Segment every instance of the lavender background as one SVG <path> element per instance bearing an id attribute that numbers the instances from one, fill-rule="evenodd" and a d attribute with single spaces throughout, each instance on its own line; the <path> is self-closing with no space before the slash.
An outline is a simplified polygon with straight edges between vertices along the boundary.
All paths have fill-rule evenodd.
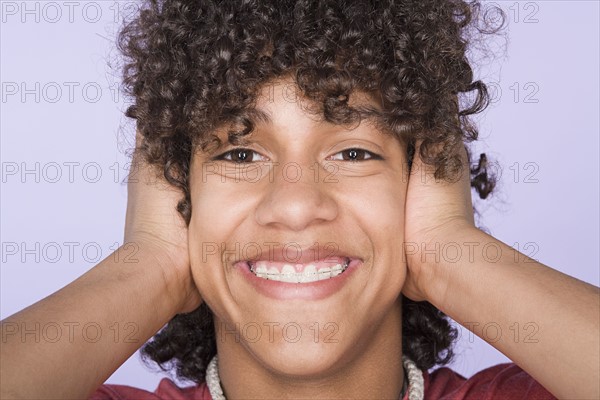
<path id="1" fill-rule="evenodd" d="M 128 162 L 122 151 L 128 147 L 122 136 L 130 136 L 134 126 L 123 117 L 124 98 L 117 93 L 119 77 L 105 66 L 116 57 L 113 40 L 119 18 L 133 9 L 135 2 L 97 1 L 93 2 L 1 1 L 1 155 L 2 161 L 1 221 L 2 249 L 0 318 L 6 317 L 63 287 L 108 255 L 122 239 L 127 187 L 120 183 L 126 176 Z M 497 37 L 498 58 L 494 60 L 473 54 L 483 65 L 477 75 L 492 85 L 495 101 L 479 119 L 481 141 L 476 147 L 498 163 L 501 181 L 493 200 L 479 204 L 484 224 L 493 235 L 558 270 L 598 286 L 599 282 L 599 22 L 599 3 L 594 1 L 495 2 L 508 13 L 508 43 Z M 488 366 L 507 361 L 505 356 L 463 329 L 453 368 L 468 376 Z M 161 376 L 143 368 L 136 352 L 108 381 L 154 390 Z M 22 175 L 23 169 L 36 170 L 40 171 Z"/>

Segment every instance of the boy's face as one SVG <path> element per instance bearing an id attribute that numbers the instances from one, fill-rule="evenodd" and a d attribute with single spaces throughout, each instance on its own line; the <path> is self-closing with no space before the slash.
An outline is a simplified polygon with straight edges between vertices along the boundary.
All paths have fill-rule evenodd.
<path id="1" fill-rule="evenodd" d="M 235 353 L 238 358 L 282 373 L 305 376 L 333 371 L 378 343 L 385 334 L 399 329 L 400 313 L 399 295 L 405 279 L 406 266 L 403 254 L 405 196 L 407 187 L 405 146 L 392 136 L 383 134 L 365 120 L 354 129 L 317 121 L 316 117 L 304 111 L 310 104 L 297 98 L 295 86 L 288 79 L 264 87 L 256 108 L 269 115 L 270 121 L 257 124 L 247 143 L 235 146 L 227 142 L 225 129 L 218 132 L 225 146 L 212 153 L 196 152 L 192 160 L 190 181 L 192 212 L 189 233 L 191 263 L 194 279 L 204 299 L 215 314 L 218 354 Z M 350 99 L 351 105 L 369 101 L 365 95 L 353 94 Z M 344 271 L 331 278 L 326 268 L 331 268 L 334 274 Z"/>

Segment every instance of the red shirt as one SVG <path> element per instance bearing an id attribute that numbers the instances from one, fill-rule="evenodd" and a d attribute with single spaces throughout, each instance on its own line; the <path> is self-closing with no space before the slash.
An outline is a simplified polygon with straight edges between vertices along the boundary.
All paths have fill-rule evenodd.
<path id="1" fill-rule="evenodd" d="M 468 379 L 465 378 L 448 368 L 440 368 L 430 373 L 424 372 L 425 400 L 486 400 L 490 399 L 511 400 L 536 400 L 557 399 L 530 376 L 515 364 L 511 363 L 497 365 L 483 370 Z M 154 393 L 143 390 L 121 385 L 103 385 L 91 396 L 90 400 L 208 400 L 212 400 L 206 384 L 202 384 L 194 387 L 180 388 L 167 378 L 163 378 Z M 408 400 L 407 393 L 402 400 Z"/>

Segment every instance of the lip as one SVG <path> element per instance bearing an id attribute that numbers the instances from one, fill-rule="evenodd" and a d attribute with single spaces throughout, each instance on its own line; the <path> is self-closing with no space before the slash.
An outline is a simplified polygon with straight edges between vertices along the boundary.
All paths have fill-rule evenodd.
<path id="1" fill-rule="evenodd" d="M 349 257 L 350 261 L 345 271 L 339 275 L 328 279 L 305 283 L 293 283 L 277 281 L 260 278 L 250 271 L 250 264 L 246 261 L 239 261 L 234 264 L 234 270 L 239 272 L 242 277 L 258 292 L 267 297 L 279 300 L 290 300 L 294 299 L 307 300 L 319 300 L 324 299 L 334 294 L 343 288 L 346 282 L 352 277 L 353 273 L 363 262 L 357 258 Z"/>
<path id="2" fill-rule="evenodd" d="M 239 258 L 233 260 L 232 265 L 242 261 L 250 261 L 255 262 L 260 261 L 277 262 L 293 264 L 307 264 L 330 258 L 340 258 L 361 259 L 350 253 L 344 252 L 336 242 L 328 242 L 324 244 L 317 242 L 310 246 L 302 246 L 295 242 L 288 242 L 287 246 L 278 245 L 277 247 L 259 246 L 260 251 L 256 252 L 247 251 L 241 253 Z M 266 244 L 280 244 L 277 242 L 263 242 Z"/>

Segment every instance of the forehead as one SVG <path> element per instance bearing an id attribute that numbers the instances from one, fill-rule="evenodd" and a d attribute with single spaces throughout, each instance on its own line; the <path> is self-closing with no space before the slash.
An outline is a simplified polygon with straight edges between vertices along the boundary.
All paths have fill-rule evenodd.
<path id="1" fill-rule="evenodd" d="M 286 115 L 291 113 L 304 114 L 311 116 L 313 120 L 327 122 L 323 114 L 323 101 L 309 99 L 294 80 L 290 78 L 281 78 L 262 85 L 258 91 L 254 110 L 258 115 L 255 117 L 259 123 L 272 123 L 277 116 L 276 113 L 283 113 Z M 360 90 L 355 90 L 348 95 L 343 95 L 337 96 L 336 100 L 342 102 L 346 102 L 349 107 L 357 110 L 363 114 L 381 114 L 382 108 L 380 97 L 375 94 L 370 94 Z"/>
<path id="2" fill-rule="evenodd" d="M 288 76 L 277 78 L 263 84 L 258 88 L 253 103 L 246 109 L 241 117 L 225 122 L 214 131 L 220 142 L 219 147 L 225 146 L 227 142 L 234 144 L 242 144 L 256 134 L 270 133 L 287 138 L 293 137 L 298 139 L 313 131 L 343 131 L 350 132 L 360 126 L 372 125 L 378 134 L 389 134 L 382 119 L 382 103 L 377 93 L 370 93 L 360 90 L 354 90 L 347 96 L 338 96 L 337 101 L 346 105 L 345 110 L 354 110 L 354 117 L 343 121 L 328 120 L 323 99 L 311 99 L 305 95 L 294 79 Z"/>

